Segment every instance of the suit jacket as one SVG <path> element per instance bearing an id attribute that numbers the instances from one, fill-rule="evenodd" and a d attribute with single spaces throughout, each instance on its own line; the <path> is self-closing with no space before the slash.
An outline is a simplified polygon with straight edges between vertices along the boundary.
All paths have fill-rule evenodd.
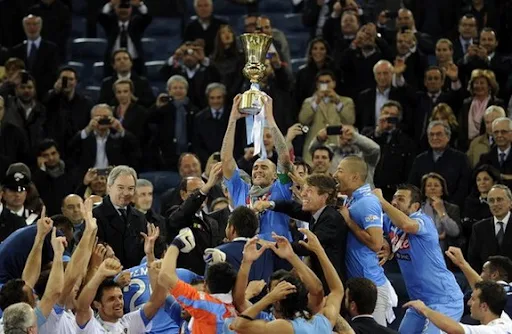
<path id="1" fill-rule="evenodd" d="M 4 205 L 0 214 L 0 243 L 5 239 L 11 234 L 15 231 L 19 229 L 27 226 L 24 218 L 18 216 L 10 212 Z"/>
<path id="2" fill-rule="evenodd" d="M 59 64 L 59 52 L 58 48 L 55 44 L 44 39 L 42 39 L 38 50 L 36 60 L 33 68 L 29 68 L 27 57 L 27 52 L 28 44 L 26 40 L 22 43 L 15 46 L 10 50 L 10 57 L 14 57 L 22 59 L 26 63 L 27 68 L 36 80 L 36 87 L 39 99 L 42 100 L 47 91 L 53 88 L 56 79 L 57 71 Z"/>
<path id="3" fill-rule="evenodd" d="M 0 181 L 1 181 L 8 167 L 11 163 L 23 161 L 27 162 L 30 156 L 29 151 L 29 145 L 27 139 L 20 128 L 12 124 L 5 122 L 1 122 L 0 127 Z"/>
<path id="4" fill-rule="evenodd" d="M 507 224 L 502 246 L 500 247 L 496 238 L 496 234 L 494 222 L 494 217 L 485 219 L 473 225 L 473 229 L 472 231 L 468 249 L 468 261 L 474 270 L 481 271 L 483 265 L 487 260 L 489 256 L 498 255 L 506 256 L 512 260 L 512 229 L 510 224 Z M 512 222 L 510 219 L 509 223 Z"/>
<path id="5" fill-rule="evenodd" d="M 326 206 L 317 220 L 309 229 L 318 237 L 321 244 L 341 279 L 345 278 L 345 266 L 346 240 L 348 232 L 348 228 L 343 218 L 335 208 L 331 206 Z M 307 222 L 312 220 L 313 216 L 311 213 L 302 210 L 302 205 L 294 201 L 276 201 L 274 211 L 284 213 L 288 215 L 292 218 Z M 329 289 L 319 262 L 314 254 L 311 259 L 312 270 L 317 273 L 323 285 L 325 293 L 328 294 Z M 294 243 L 294 249 L 297 254 L 303 256 L 313 255 L 297 243 Z"/>
<path id="6" fill-rule="evenodd" d="M 464 100 L 462 106 L 458 115 L 459 119 L 459 149 L 463 151 L 467 150 L 469 146 L 468 133 L 468 123 L 469 113 L 473 97 L 469 97 Z M 487 108 L 492 105 L 500 106 L 505 108 L 504 101 L 498 98 L 491 96 L 488 103 L 486 107 Z M 480 129 L 480 134 L 485 134 L 485 123 L 483 117 L 482 118 Z"/>
<path id="7" fill-rule="evenodd" d="M 353 318 L 350 323 L 350 325 L 356 334 L 398 334 L 398 332 L 390 328 L 385 327 L 377 323 L 374 318 L 370 315 L 361 315 L 363 316 Z"/>
<path id="8" fill-rule="evenodd" d="M 141 148 L 146 146 L 145 145 L 149 135 L 149 130 L 147 125 L 147 121 L 148 113 L 146 109 L 136 103 L 131 103 L 128 108 L 125 112 L 124 116 L 121 122 L 124 128 L 134 135 L 137 139 L 138 138 L 141 145 Z M 114 114 L 116 118 L 120 119 L 118 112 L 118 106 L 116 106 L 114 110 Z"/>
<path id="9" fill-rule="evenodd" d="M 128 165 L 134 168 L 137 168 L 141 155 L 140 147 L 137 139 L 129 131 L 125 131 L 125 135 L 121 137 L 118 133 L 111 133 L 109 134 L 106 142 L 105 149 L 109 165 L 117 166 L 118 165 Z M 72 138 L 69 147 L 70 152 L 73 152 L 74 156 L 74 161 L 77 165 L 78 171 L 85 173 L 85 171 L 95 165 L 97 147 L 95 134 L 92 132 L 84 139 L 81 138 L 81 130 Z"/>
<path id="10" fill-rule="evenodd" d="M 360 129 L 367 127 L 375 128 L 376 125 L 375 110 L 377 88 L 374 85 L 374 87 L 366 89 L 359 93 L 356 104 L 357 109 L 356 126 Z M 394 100 L 400 102 L 405 109 L 406 106 L 405 96 L 405 92 L 403 89 L 392 87 L 390 87 L 389 98 L 390 100 Z M 404 110 L 404 116 L 408 113 Z"/>
<path id="11" fill-rule="evenodd" d="M 192 140 L 192 146 L 194 151 L 198 156 L 200 161 L 205 165 L 210 155 L 215 152 L 220 151 L 224 135 L 226 131 L 230 114 L 228 106 L 224 106 L 221 118 L 220 120 L 214 119 L 210 107 L 205 108 L 194 117 L 194 136 Z"/>
<path id="12" fill-rule="evenodd" d="M 221 25 L 228 24 L 223 20 L 218 18 L 212 15 L 210 18 L 210 23 L 205 31 L 197 18 L 189 22 L 185 28 L 183 38 L 183 42 L 191 41 L 191 42 L 197 39 L 203 39 L 205 43 L 205 47 L 204 51 L 206 56 L 210 55 L 213 51 L 215 46 L 214 43 L 218 31 Z"/>
<path id="13" fill-rule="evenodd" d="M 152 89 L 148 80 L 144 77 L 138 75 L 132 71 L 130 78 L 134 85 L 134 94 L 138 99 L 138 103 L 146 107 L 150 107 L 155 101 L 155 97 Z M 116 75 L 103 79 L 101 86 L 100 92 L 99 103 L 106 103 L 110 105 L 115 105 L 117 101 L 115 101 L 115 95 L 113 89 L 113 85 L 118 78 Z"/>
<path id="14" fill-rule="evenodd" d="M 160 199 L 161 205 L 160 214 L 167 217 L 168 212 L 173 206 L 180 205 L 184 202 L 181 197 L 179 188 L 177 186 L 176 188 L 172 188 L 166 191 L 162 194 Z M 207 205 L 210 205 L 215 199 L 220 197 L 224 197 L 222 189 L 219 185 L 215 185 L 210 191 L 207 198 Z M 207 180 L 203 178 L 203 181 L 206 182 Z"/>
<path id="15" fill-rule="evenodd" d="M 127 209 L 127 216 L 125 221 L 113 205 L 109 196 L 105 196 L 101 204 L 93 209 L 93 216 L 97 219 L 98 229 L 97 234 L 99 241 L 105 242 L 111 246 L 124 268 L 130 268 L 139 265 L 144 255 L 144 241 L 139 232 L 146 232 L 146 220 L 143 214 L 130 205 Z"/>
<path id="16" fill-rule="evenodd" d="M 202 195 L 199 190 L 196 190 L 180 205 L 170 209 L 167 215 L 167 229 L 168 233 L 167 242 L 169 245 L 182 228 L 190 228 L 193 232 L 196 244 L 195 248 L 189 253 L 183 254 L 179 257 L 177 266 L 181 268 L 186 268 L 200 275 L 204 274 L 205 270 L 205 263 L 203 259 L 204 251 L 208 248 L 216 247 L 221 241 L 217 222 L 212 218 L 203 213 L 199 218 L 196 214 L 200 211 L 206 196 Z"/>
<path id="17" fill-rule="evenodd" d="M 148 27 L 152 20 L 152 17 L 148 14 L 143 14 L 133 7 L 131 17 L 128 26 L 128 34 L 137 53 L 138 57 L 134 59 L 134 69 L 141 75 L 143 74 L 144 62 L 145 59 L 143 46 L 141 41 L 143 37 L 145 29 Z M 120 33 L 119 21 L 113 9 L 109 14 L 101 13 L 98 17 L 98 22 L 103 28 L 107 37 L 107 48 L 105 54 L 104 61 L 105 67 L 104 66 L 105 76 L 111 75 L 112 71 L 111 62 L 111 56 L 113 52 L 116 41 Z"/>
<path id="18" fill-rule="evenodd" d="M 212 212 L 208 213 L 208 215 L 217 221 L 219 229 L 219 236 L 223 241 L 225 237 L 226 239 L 225 231 L 228 222 L 229 216 L 230 216 L 232 211 L 229 207 L 226 207 L 226 208 Z"/>
<path id="19" fill-rule="evenodd" d="M 18 98 L 12 97 L 7 101 L 5 114 L 3 121 L 4 122 L 10 123 L 18 127 L 23 133 L 29 145 L 29 150 L 35 150 L 40 141 L 45 137 L 46 109 L 41 103 L 37 102 L 29 115 L 28 119 L 25 118 L 25 111 L 19 106 Z"/>
<path id="20" fill-rule="evenodd" d="M 432 172 L 436 172 L 445 178 L 449 194 L 448 201 L 457 205 L 463 207 L 465 197 L 469 193 L 468 188 L 470 183 L 471 171 L 467 157 L 464 153 L 448 147 L 436 162 L 433 158 L 433 150 L 428 150 L 418 155 L 415 159 L 409 175 L 409 183 L 420 187 L 422 175 Z"/>
<path id="21" fill-rule="evenodd" d="M 486 153 L 481 156 L 477 167 L 485 164 L 490 165 L 494 167 L 499 170 L 501 174 L 508 174 L 508 175 L 512 174 L 512 154 L 509 153 L 502 165 L 500 165 L 499 157 L 498 153 L 498 149 L 496 145 L 493 145 L 488 153 Z M 512 187 L 512 181 L 507 180 L 503 180 L 502 183 L 508 186 L 509 188 Z"/>

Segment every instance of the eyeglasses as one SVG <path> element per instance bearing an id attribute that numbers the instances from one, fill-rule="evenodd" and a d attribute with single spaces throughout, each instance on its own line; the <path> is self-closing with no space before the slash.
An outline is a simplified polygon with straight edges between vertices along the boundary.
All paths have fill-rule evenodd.
<path id="1" fill-rule="evenodd" d="M 428 137 L 429 137 L 436 138 L 434 137 L 442 138 L 446 136 L 447 135 L 443 132 L 430 132 L 429 134 L 428 132 Z"/>
<path id="2" fill-rule="evenodd" d="M 493 134 L 496 135 L 505 135 L 511 132 L 509 131 L 511 130 L 497 130 L 493 131 Z"/>

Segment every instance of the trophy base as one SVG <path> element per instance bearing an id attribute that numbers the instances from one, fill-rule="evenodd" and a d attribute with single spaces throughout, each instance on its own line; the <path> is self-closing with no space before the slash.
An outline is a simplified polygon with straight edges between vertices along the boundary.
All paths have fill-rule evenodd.
<path id="1" fill-rule="evenodd" d="M 242 95 L 242 97 L 239 108 L 239 111 L 244 114 L 255 115 L 259 114 L 261 110 L 263 105 L 262 100 L 263 95 L 260 90 L 251 89 L 246 91 Z"/>

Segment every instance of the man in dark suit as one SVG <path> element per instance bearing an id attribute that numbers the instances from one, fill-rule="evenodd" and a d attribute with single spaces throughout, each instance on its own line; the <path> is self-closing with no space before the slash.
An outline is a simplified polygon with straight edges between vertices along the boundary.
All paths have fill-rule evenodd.
<path id="1" fill-rule="evenodd" d="M 424 72 L 428 65 L 427 59 L 423 52 L 419 50 L 418 42 L 415 36 L 411 31 L 408 30 L 404 32 L 398 32 L 396 35 L 396 52 L 395 65 L 403 63 L 405 66 L 405 70 L 403 73 L 404 78 L 413 89 L 418 90 L 423 84 L 423 78 Z"/>
<path id="2" fill-rule="evenodd" d="M 21 59 L 25 62 L 27 70 L 34 76 L 37 87 L 37 93 L 41 100 L 48 90 L 52 89 L 55 80 L 59 63 L 59 58 L 58 47 L 53 43 L 41 38 L 41 30 L 43 23 L 40 17 L 29 15 L 23 19 L 23 25 L 27 39 L 22 43 L 15 46 L 10 50 L 10 57 L 15 57 Z"/>
<path id="3" fill-rule="evenodd" d="M 4 121 L 16 126 L 22 131 L 29 146 L 30 153 L 34 153 L 35 148 L 44 137 L 46 117 L 46 108 L 37 100 L 36 91 L 36 83 L 33 77 L 25 71 L 23 75 L 27 81 L 22 80 L 16 87 L 15 92 L 16 96 L 12 96 L 7 100 Z"/>
<path id="4" fill-rule="evenodd" d="M 212 153 L 220 151 L 224 134 L 226 132 L 229 115 L 229 109 L 225 106 L 226 88 L 223 84 L 217 83 L 210 83 L 206 89 L 206 94 L 208 101 L 208 106 L 196 115 L 194 120 L 195 134 L 192 140 L 192 146 L 194 151 L 198 156 L 204 168 L 208 159 Z"/>
<path id="5" fill-rule="evenodd" d="M 74 153 L 73 160 L 78 170 L 77 175 L 84 175 L 88 168 L 106 169 L 110 166 L 114 166 L 126 164 L 135 168 L 138 165 L 141 155 L 140 147 L 137 138 L 123 128 L 120 122 L 114 118 L 111 108 L 108 105 L 102 104 L 94 106 L 91 112 L 91 119 L 87 127 L 77 133 L 71 140 L 69 146 L 69 151 Z"/>
<path id="6" fill-rule="evenodd" d="M 348 229 L 344 219 L 334 206 L 336 202 L 337 191 L 336 188 L 336 182 L 331 176 L 321 175 L 311 175 L 306 179 L 306 183 L 302 191 L 302 205 L 293 201 L 259 201 L 253 204 L 254 211 L 262 212 L 268 209 L 277 212 L 285 213 L 291 217 L 302 221 L 309 222 L 309 228 L 318 238 L 341 279 L 345 278 L 345 262 L 346 240 Z M 319 277 L 322 282 L 325 293 L 328 293 L 329 289 L 317 258 L 312 256 L 311 261 L 312 269 Z M 312 255 L 303 247 L 298 244 L 294 243 L 293 246 L 295 252 L 301 256 L 308 256 Z"/>
<path id="7" fill-rule="evenodd" d="M 359 93 L 356 105 L 357 108 L 356 113 L 356 123 L 359 129 L 362 129 L 366 127 L 375 128 L 379 117 L 382 105 L 383 105 L 390 100 L 399 101 L 404 109 L 407 110 L 406 106 L 407 104 L 404 98 L 403 90 L 396 88 L 392 86 L 392 79 L 394 71 L 393 65 L 388 60 L 379 60 L 373 68 L 374 78 L 376 83 L 375 88 L 368 88 Z M 408 111 L 404 111 L 404 117 L 407 112 Z"/>
<path id="8" fill-rule="evenodd" d="M 143 179 L 138 179 L 136 185 L 136 190 L 133 202 L 136 209 L 144 214 L 146 218 L 147 222 L 152 224 L 156 227 L 160 227 L 160 236 L 165 238 L 165 221 L 164 217 L 159 214 L 152 209 L 153 199 L 153 185 L 150 181 Z"/>
<path id="9" fill-rule="evenodd" d="M 21 129 L 10 123 L 3 121 L 5 113 L 5 103 L 4 99 L 0 94 L 0 181 L 2 180 L 9 165 L 15 162 L 26 161 L 29 156 L 29 148 L 28 141 L 25 137 Z"/>
<path id="10" fill-rule="evenodd" d="M 399 332 L 383 326 L 376 322 L 372 315 L 376 306 L 377 298 L 377 287 L 372 281 L 366 278 L 351 278 L 346 282 L 345 305 L 351 318 L 350 325 L 356 334 L 396 334 Z"/>
<path id="11" fill-rule="evenodd" d="M 47 110 L 52 111 L 47 114 L 46 127 L 46 131 L 52 138 L 56 140 L 61 150 L 60 152 L 63 157 L 67 156 L 66 148 L 71 138 L 80 130 L 86 127 L 90 120 L 90 111 L 93 106 L 93 102 L 86 96 L 77 91 L 77 87 L 79 78 L 74 68 L 66 66 L 60 69 L 58 77 L 53 89 L 48 92 L 46 98 L 43 102 Z"/>
<path id="12" fill-rule="evenodd" d="M 203 257 L 205 249 L 216 247 L 221 241 L 217 222 L 212 218 L 206 215 L 202 209 L 208 193 L 213 187 L 222 177 L 221 168 L 221 164 L 216 164 L 211 178 L 205 183 L 199 178 L 186 178 L 181 181 L 179 188 L 183 203 L 179 206 L 175 206 L 171 208 L 167 219 L 167 232 L 168 230 L 167 242 L 170 243 L 175 236 L 179 234 L 180 230 L 187 227 L 191 229 L 195 239 L 196 246 L 190 253 L 182 254 L 178 260 L 178 267 L 188 269 L 198 274 L 204 274 L 205 270 L 205 263 Z"/>
<path id="13" fill-rule="evenodd" d="M 512 206 L 512 194 L 509 188 L 504 185 L 497 184 L 492 187 L 488 194 L 487 199 L 488 204 L 493 217 L 481 221 L 473 225 L 472 233 L 468 249 L 468 261 L 473 269 L 478 272 L 482 270 L 484 263 L 487 261 L 489 256 L 496 255 L 505 256 L 512 260 L 512 228 L 507 227 L 509 226 Z"/>
<path id="14" fill-rule="evenodd" d="M 100 91 L 99 103 L 106 103 L 112 105 L 114 104 L 115 95 L 113 88 L 114 83 L 119 79 L 129 79 L 133 82 L 134 90 L 134 95 L 138 98 L 138 102 L 143 106 L 150 107 L 155 101 L 154 94 L 149 82 L 145 77 L 139 76 L 136 72 L 132 71 L 134 61 L 130 53 L 125 49 L 119 49 L 114 51 L 110 59 L 113 67 L 114 72 L 113 75 L 103 79 Z"/>
<path id="15" fill-rule="evenodd" d="M 5 239 L 12 233 L 18 229 L 22 228 L 26 226 L 25 220 L 17 215 L 13 214 L 10 210 L 3 206 L 2 201 L 3 189 L 1 184 L 0 187 L 0 243 Z"/>
<path id="16" fill-rule="evenodd" d="M 507 117 L 500 117 L 493 121 L 492 126 L 492 131 L 495 144 L 488 153 L 486 153 L 481 156 L 477 167 L 485 164 L 493 166 L 500 171 L 503 182 L 506 185 L 510 188 L 512 187 L 512 156 L 511 152 L 512 142 L 512 120 Z"/>
<path id="17" fill-rule="evenodd" d="M 449 147 L 451 132 L 451 128 L 442 121 L 432 121 L 429 125 L 427 131 L 430 149 L 418 155 L 414 160 L 409 176 L 409 183 L 419 187 L 423 176 L 428 173 L 433 172 L 440 174 L 446 180 L 448 191 L 448 201 L 462 207 L 468 193 L 471 175 L 471 170 L 467 156 L 462 152 L 456 150 Z"/>
<path id="18" fill-rule="evenodd" d="M 139 75 L 145 75 L 144 54 L 142 39 L 144 32 L 151 22 L 152 18 L 148 13 L 148 8 L 141 0 L 121 1 L 112 0 L 103 7 L 102 12 L 98 17 L 98 21 L 103 28 L 107 36 L 108 44 L 104 59 L 104 76 L 106 77 L 112 74 L 113 70 L 110 64 L 111 55 L 115 51 L 122 48 L 127 49 L 133 59 L 134 69 Z"/>
<path id="19" fill-rule="evenodd" d="M 124 268 L 130 268 L 139 265 L 144 255 L 144 240 L 139 233 L 143 232 L 147 233 L 146 224 L 146 220 L 143 214 L 137 210 L 131 205 L 135 190 L 137 175 L 133 169 L 127 166 L 122 165 L 114 168 L 109 175 L 107 185 L 108 196 L 104 198 L 102 203 L 93 210 L 93 215 L 97 220 L 98 229 L 97 236 L 100 242 L 104 242 L 111 246 L 116 256 L 120 261 Z"/>
<path id="20" fill-rule="evenodd" d="M 207 56 L 213 53 L 215 45 L 214 45 L 217 33 L 221 25 L 227 24 L 226 22 L 218 18 L 213 15 L 213 5 L 212 0 L 196 0 L 194 3 L 194 8 L 197 16 L 190 22 L 189 22 L 185 28 L 182 42 L 193 41 L 200 39 L 204 41 L 204 51 Z"/>
<path id="21" fill-rule="evenodd" d="M 458 28 L 458 33 L 456 38 L 452 40 L 453 44 L 453 59 L 455 63 L 456 63 L 465 56 L 469 49 L 470 45 L 476 44 L 476 39 L 478 35 L 477 26 L 477 22 L 475 18 L 472 14 L 466 14 L 460 18 Z"/>

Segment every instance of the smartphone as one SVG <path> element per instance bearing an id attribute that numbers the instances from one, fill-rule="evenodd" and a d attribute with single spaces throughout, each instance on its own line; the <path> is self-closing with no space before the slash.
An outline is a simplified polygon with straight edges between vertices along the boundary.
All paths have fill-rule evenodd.
<path id="1" fill-rule="evenodd" d="M 168 95 L 164 95 L 159 98 L 161 102 L 169 102 L 171 99 L 172 98 Z"/>
<path id="2" fill-rule="evenodd" d="M 111 120 L 108 116 L 106 117 L 102 117 L 98 122 L 99 125 L 109 125 L 111 124 Z"/>
<path id="3" fill-rule="evenodd" d="M 106 168 L 102 169 L 98 169 L 96 170 L 97 174 L 97 176 L 108 176 L 111 170 L 110 168 Z"/>
<path id="4" fill-rule="evenodd" d="M 216 153 L 213 155 L 213 159 L 216 161 L 221 161 L 221 158 L 220 153 Z"/>
<path id="5" fill-rule="evenodd" d="M 328 84 L 326 83 L 320 83 L 319 87 L 321 91 L 327 91 L 328 89 Z"/>
<path id="6" fill-rule="evenodd" d="M 342 126 L 340 125 L 336 126 L 328 126 L 327 129 L 326 127 L 327 135 L 340 135 L 342 130 Z"/>
<path id="7" fill-rule="evenodd" d="M 66 76 L 62 77 L 61 82 L 62 80 L 61 88 L 65 89 L 66 87 L 67 89 L 68 83 L 68 77 L 64 77 Z"/>
<path id="8" fill-rule="evenodd" d="M 30 80 L 30 74 L 28 72 L 24 71 L 22 72 L 21 73 L 21 83 L 23 84 L 27 84 Z"/>
<path id="9" fill-rule="evenodd" d="M 386 118 L 386 121 L 391 124 L 398 124 L 399 120 L 399 118 L 397 117 L 390 117 Z"/>

